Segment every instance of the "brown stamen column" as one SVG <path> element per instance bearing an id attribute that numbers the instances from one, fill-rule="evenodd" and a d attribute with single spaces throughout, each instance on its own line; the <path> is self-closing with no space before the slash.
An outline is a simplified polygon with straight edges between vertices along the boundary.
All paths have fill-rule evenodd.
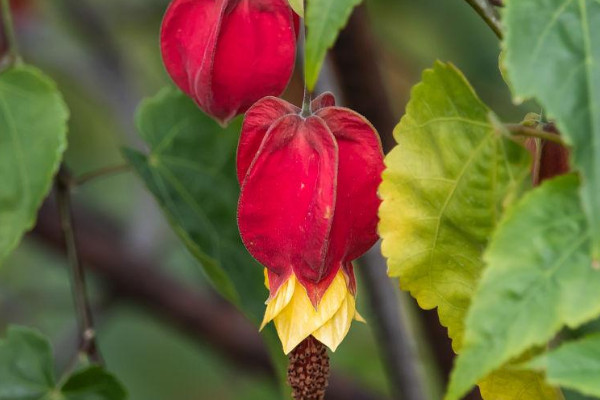
<path id="1" fill-rule="evenodd" d="M 312 336 L 310 336 L 299 344 L 289 355 L 288 382 L 292 388 L 292 396 L 294 400 L 323 400 L 329 382 L 330 370 L 329 358 L 326 347 Z"/>

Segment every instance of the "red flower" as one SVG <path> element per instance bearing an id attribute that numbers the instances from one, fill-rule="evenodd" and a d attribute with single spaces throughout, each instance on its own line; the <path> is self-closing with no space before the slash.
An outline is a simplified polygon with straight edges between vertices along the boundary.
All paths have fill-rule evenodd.
<path id="1" fill-rule="evenodd" d="M 173 81 L 208 114 L 223 124 L 227 123 L 233 117 L 246 111 L 255 102 L 266 95 L 280 95 L 287 85 L 293 71 L 296 49 L 296 28 L 297 18 L 285 0 L 174 0 L 170 5 L 164 18 L 161 33 L 161 47 L 164 64 Z"/>
<path id="2" fill-rule="evenodd" d="M 376 194 L 383 168 L 383 156 L 379 138 L 373 126 L 363 117 L 352 110 L 335 106 L 332 94 L 323 94 L 312 103 L 312 116 L 302 117 L 298 108 L 278 98 L 268 97 L 257 102 L 246 114 L 239 143 L 237 160 L 238 178 L 242 186 L 238 210 L 238 223 L 243 241 L 250 252 L 268 271 L 268 284 L 273 300 L 284 284 L 295 278 L 304 288 L 314 310 L 318 311 L 320 301 L 340 271 L 352 296 L 350 320 L 354 317 L 354 297 L 356 285 L 351 262 L 367 251 L 376 241 L 377 212 L 380 201 Z M 341 294 L 337 299 L 330 314 L 336 313 L 345 297 Z M 323 326 L 330 317 L 319 316 L 315 328 Z M 285 308 L 276 304 L 277 311 L 266 317 L 266 323 Z M 294 347 L 282 338 L 285 348 Z M 298 341 L 304 338 L 294 338 L 294 345 Z"/>

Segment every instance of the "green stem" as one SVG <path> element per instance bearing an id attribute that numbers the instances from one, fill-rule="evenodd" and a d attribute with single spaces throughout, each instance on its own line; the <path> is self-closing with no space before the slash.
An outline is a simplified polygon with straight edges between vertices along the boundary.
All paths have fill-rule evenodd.
<path id="1" fill-rule="evenodd" d="M 481 17 L 492 30 L 498 38 L 498 39 L 503 40 L 503 34 L 500 19 L 497 11 L 491 1 L 487 0 L 466 0 L 467 2 Z"/>
<path id="2" fill-rule="evenodd" d="M 118 165 L 106 167 L 93 171 L 83 174 L 74 180 L 74 186 L 80 186 L 90 182 L 96 179 L 112 175 L 129 171 L 132 167 L 128 164 L 122 164 Z"/>
<path id="3" fill-rule="evenodd" d="M 567 147 L 567 145 L 564 141 L 560 135 L 554 133 L 548 132 L 543 131 L 536 128 L 524 126 L 519 124 L 506 124 L 505 126 L 508 131 L 516 135 L 522 136 L 542 139 L 554 142 L 563 146 Z"/>
<path id="4" fill-rule="evenodd" d="M 311 105 L 312 98 L 312 94 L 308 89 L 305 82 L 304 87 L 304 94 L 301 115 L 306 118 L 310 116 L 312 114 Z"/>
<path id="5" fill-rule="evenodd" d="M 89 357 L 90 361 L 97 363 L 102 362 L 96 343 L 96 334 L 93 322 L 92 314 L 86 287 L 84 269 L 79 259 L 78 254 L 73 227 L 71 209 L 71 196 L 72 180 L 67 170 L 62 167 L 56 179 L 57 200 L 59 212 L 61 230 L 64 238 L 70 272 L 72 292 L 77 315 L 79 338 L 79 352 Z"/>
<path id="6" fill-rule="evenodd" d="M 312 92 L 308 90 L 306 82 L 306 68 L 304 68 L 304 72 L 303 76 L 304 82 L 304 92 L 301 115 L 306 118 L 312 114 L 311 106 L 312 96 Z M 301 21 L 300 33 L 300 37 L 302 41 L 302 48 L 304 52 L 303 57 L 303 63 L 306 58 L 306 46 L 307 28 L 306 24 L 307 8 L 307 0 L 303 0 L 303 7 L 304 17 Z"/>
<path id="7" fill-rule="evenodd" d="M 12 17 L 12 14 L 9 0 L 1 0 L 2 22 L 3 32 L 7 42 L 8 47 L 8 51 L 7 53 L 9 61 L 9 65 L 13 65 L 20 60 L 20 59 Z"/>

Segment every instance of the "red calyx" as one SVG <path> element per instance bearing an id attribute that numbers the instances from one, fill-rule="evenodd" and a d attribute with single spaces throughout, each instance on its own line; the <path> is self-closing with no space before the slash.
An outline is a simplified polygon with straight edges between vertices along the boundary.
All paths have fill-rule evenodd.
<path id="1" fill-rule="evenodd" d="M 281 94 L 289 81 L 293 70 L 296 52 L 297 18 L 285 0 L 174 0 L 166 11 L 161 30 L 161 48 L 163 60 L 168 73 L 181 90 L 194 99 L 201 109 L 223 124 L 235 116 L 244 112 L 255 102 L 264 96 Z"/>
<path id="2" fill-rule="evenodd" d="M 373 127 L 364 117 L 349 109 L 336 106 L 332 94 L 324 94 L 312 102 L 312 116 L 305 118 L 300 115 L 300 109 L 280 99 L 268 97 L 257 102 L 246 114 L 239 143 L 237 160 L 238 178 L 242 187 L 238 209 L 238 223 L 243 242 L 252 255 L 268 269 L 271 295 L 294 273 L 307 292 L 315 308 L 341 267 L 347 275 L 349 288 L 355 292 L 355 283 L 351 262 L 369 249 L 376 241 L 377 212 L 380 202 L 377 191 L 383 169 L 383 156 L 379 136 Z"/>

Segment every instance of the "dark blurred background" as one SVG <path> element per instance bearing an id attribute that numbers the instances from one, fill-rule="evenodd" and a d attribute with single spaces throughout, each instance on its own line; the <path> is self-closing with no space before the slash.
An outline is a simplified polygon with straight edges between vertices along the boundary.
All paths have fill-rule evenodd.
<path id="1" fill-rule="evenodd" d="M 208 285 L 197 263 L 171 231 L 157 207 L 136 176 L 129 172 L 96 180 L 77 189 L 74 199 L 76 231 L 84 260 L 90 267 L 89 279 L 97 323 L 100 348 L 108 366 L 127 386 L 132 400 L 277 399 L 280 392 L 267 368 L 253 368 L 252 356 L 260 357 L 260 351 L 240 354 L 239 348 L 256 349 L 256 339 L 245 323 Z M 133 117 L 137 103 L 170 83 L 161 63 L 158 45 L 159 26 L 168 0 L 14 0 L 18 38 L 25 61 L 41 68 L 56 80 L 71 110 L 69 141 L 66 162 L 76 175 L 123 162 L 119 151 L 124 145 L 139 147 Z M 499 41 L 464 0 L 368 0 L 355 19 L 355 31 L 332 56 L 320 86 L 346 92 L 346 102 L 358 108 L 370 109 L 385 143 L 391 144 L 391 128 L 401 117 L 412 86 L 419 81 L 422 70 L 431 66 L 436 59 L 453 62 L 462 70 L 485 102 L 508 122 L 519 122 L 525 111 L 514 107 L 498 69 Z M 65 259 L 56 232 L 55 210 L 50 200 L 43 208 L 38 226 L 0 269 L 0 330 L 10 323 L 37 327 L 53 339 L 59 368 L 68 362 L 74 351 L 75 323 Z M 354 392 L 338 398 L 383 399 L 393 395 L 371 325 L 355 324 L 346 340 L 331 359 L 340 386 L 349 381 Z M 406 295 L 398 295 L 403 321 L 412 336 L 408 348 L 413 350 L 427 390 L 427 398 L 439 400 L 451 358 L 447 341 L 432 312 L 422 313 Z M 298 103 L 301 95 L 301 81 L 296 75 L 285 96 Z M 359 309 L 368 321 L 374 319 L 359 282 Z M 361 93 L 360 82 L 371 85 L 373 92 Z"/>

